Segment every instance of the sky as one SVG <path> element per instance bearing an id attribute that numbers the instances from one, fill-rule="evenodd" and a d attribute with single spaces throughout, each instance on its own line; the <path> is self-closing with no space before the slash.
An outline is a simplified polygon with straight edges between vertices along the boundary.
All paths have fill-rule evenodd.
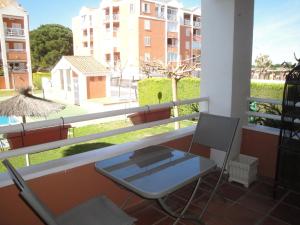
<path id="1" fill-rule="evenodd" d="M 300 7 L 300 0 L 255 0 L 254 25 L 253 48 L 253 62 L 259 54 L 268 54 L 274 64 L 284 62 L 282 61 L 294 62 L 294 51 L 299 59 L 300 57 L 300 15 L 299 11 Z M 81 6 L 98 7 L 101 0 L 38 0 L 19 0 L 18 2 L 29 12 L 30 18 L 30 30 L 34 29 L 43 24 L 54 23 L 61 24 L 70 27 L 72 17 L 78 15 Z M 200 6 L 200 0 L 182 0 L 185 7 Z"/>

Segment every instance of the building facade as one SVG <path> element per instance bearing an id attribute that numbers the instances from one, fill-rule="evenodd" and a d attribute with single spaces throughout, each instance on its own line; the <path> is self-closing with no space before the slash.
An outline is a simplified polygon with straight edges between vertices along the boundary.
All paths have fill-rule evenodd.
<path id="1" fill-rule="evenodd" d="M 0 89 L 19 89 L 17 88 L 32 86 L 32 76 L 31 63 L 30 52 L 29 31 L 28 14 L 16 1 L 12 0 L 3 0 L 0 4 Z"/>
<path id="2" fill-rule="evenodd" d="M 103 0 L 100 4 L 99 8 L 94 9 L 83 7 L 80 12 L 79 16 L 73 18 L 72 25 L 74 40 L 74 55 L 90 55 L 94 56 L 96 60 L 106 65 L 113 70 L 122 73 L 123 78 L 131 78 L 140 75 L 140 61 L 158 60 L 166 64 L 175 65 L 182 62 L 193 60 L 198 60 L 201 52 L 201 15 L 200 8 L 190 9 L 185 9 L 181 3 L 175 0 L 171 1 L 165 0 Z"/>

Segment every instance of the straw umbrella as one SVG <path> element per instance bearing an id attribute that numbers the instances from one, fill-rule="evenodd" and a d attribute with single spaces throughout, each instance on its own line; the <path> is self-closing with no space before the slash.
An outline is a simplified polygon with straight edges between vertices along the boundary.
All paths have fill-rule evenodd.
<path id="1" fill-rule="evenodd" d="M 48 100 L 34 96 L 30 93 L 31 89 L 29 88 L 25 88 L 27 89 L 22 89 L 20 90 L 18 95 L 15 96 L 4 101 L 0 102 L 0 116 L 17 116 L 22 117 L 23 123 L 26 123 L 26 118 L 27 116 L 32 117 L 45 117 L 49 115 L 49 114 L 53 112 L 57 112 L 65 108 L 65 106 L 61 104 Z"/>
<path id="2" fill-rule="evenodd" d="M 33 117 L 44 117 L 48 116 L 51 112 L 57 112 L 65 108 L 65 106 L 61 104 L 52 101 L 37 97 L 31 94 L 31 88 L 28 88 L 19 90 L 19 94 L 6 100 L 0 102 L 0 116 L 15 116 L 22 117 L 23 123 L 26 123 L 26 116 Z M 26 153 L 26 164 L 29 165 L 29 158 Z"/>

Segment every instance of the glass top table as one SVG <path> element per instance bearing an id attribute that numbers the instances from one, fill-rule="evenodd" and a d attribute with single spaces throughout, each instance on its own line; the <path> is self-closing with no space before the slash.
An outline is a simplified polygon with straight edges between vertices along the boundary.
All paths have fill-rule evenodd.
<path id="1" fill-rule="evenodd" d="M 112 180 L 144 198 L 151 199 L 159 199 L 196 180 L 200 177 L 205 175 L 216 167 L 216 163 L 210 159 L 164 146 L 152 146 L 128 153 L 108 159 L 100 161 L 95 163 L 96 170 L 98 171 Z"/>

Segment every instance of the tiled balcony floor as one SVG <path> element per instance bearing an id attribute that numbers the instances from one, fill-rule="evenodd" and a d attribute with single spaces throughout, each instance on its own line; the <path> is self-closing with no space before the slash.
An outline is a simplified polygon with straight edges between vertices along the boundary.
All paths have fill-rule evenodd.
<path id="1" fill-rule="evenodd" d="M 279 190 L 277 199 L 273 201 L 272 194 L 272 181 L 265 179 L 261 179 L 250 186 L 248 189 L 236 183 L 223 182 L 220 189 L 225 197 L 225 201 L 221 198 L 216 196 L 210 205 L 204 218 L 207 225 L 300 225 L 300 194 L 294 192 L 283 190 Z M 147 202 L 129 209 L 126 211 L 131 215 L 138 219 L 137 225 L 171 225 L 175 220 L 166 215 L 154 201 L 147 201 Z M 189 214 L 199 214 L 208 197 L 209 189 L 207 185 L 201 184 L 200 188 L 189 210 Z M 176 210 L 180 209 L 192 190 L 193 185 L 190 185 L 169 196 L 168 203 L 170 207 Z M 204 179 L 212 184 L 216 183 L 216 175 L 211 175 Z M 182 219 L 180 225 L 191 225 L 196 223 Z"/>

